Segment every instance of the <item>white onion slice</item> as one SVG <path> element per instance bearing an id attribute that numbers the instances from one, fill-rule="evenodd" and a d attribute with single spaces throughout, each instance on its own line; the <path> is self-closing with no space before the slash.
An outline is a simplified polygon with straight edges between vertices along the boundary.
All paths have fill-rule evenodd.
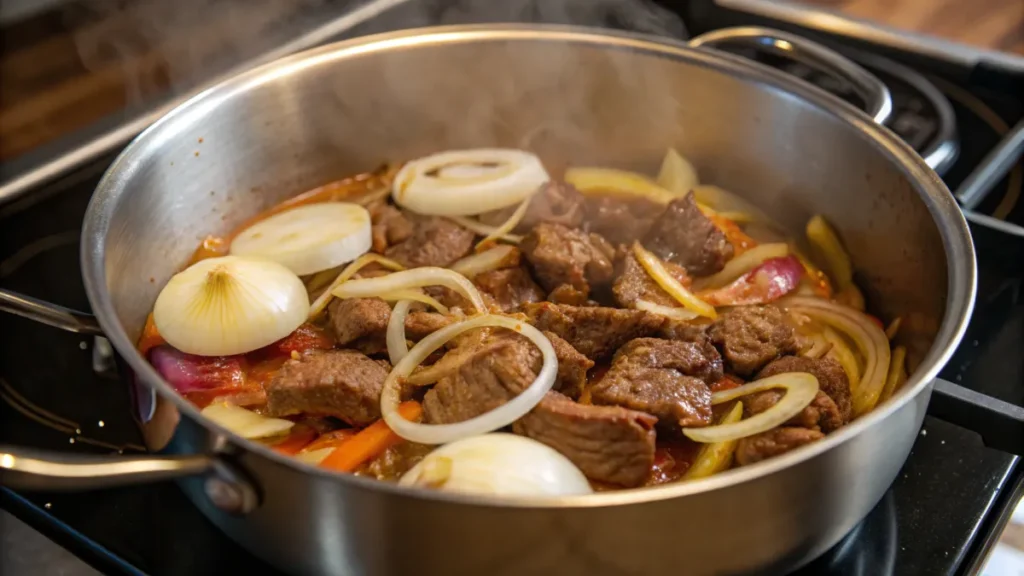
<path id="1" fill-rule="evenodd" d="M 658 304 L 645 300 L 640 299 L 635 302 L 634 306 L 636 309 L 646 311 L 670 318 L 683 321 L 692 320 L 699 317 L 699 314 L 685 308 L 679 307 L 671 307 Z"/>
<path id="2" fill-rule="evenodd" d="M 663 160 L 657 180 L 658 185 L 682 197 L 699 184 L 697 172 L 691 164 L 673 148 L 669 148 Z"/>
<path id="3" fill-rule="evenodd" d="M 381 398 L 381 411 L 384 419 L 392 431 L 407 440 L 424 444 L 443 444 L 471 436 L 494 431 L 512 423 L 533 409 L 553 386 L 557 372 L 558 364 L 552 344 L 540 331 L 523 321 L 500 315 L 481 315 L 453 324 L 432 333 L 415 345 L 394 367 L 384 382 Z M 469 330 L 486 326 L 503 327 L 517 332 L 530 339 L 540 350 L 543 358 L 541 369 L 534 381 L 516 397 L 491 411 L 462 422 L 437 425 L 420 424 L 406 420 L 397 412 L 400 401 L 401 384 L 424 359 L 451 339 Z"/>
<path id="4" fill-rule="evenodd" d="M 435 449 L 399 479 L 399 485 L 424 487 L 450 492 L 485 494 L 500 496 L 559 496 L 592 493 L 592 488 L 583 473 L 563 455 L 544 444 L 526 437 L 503 433 L 492 433 L 463 439 Z"/>
<path id="5" fill-rule="evenodd" d="M 713 393 L 711 400 L 712 406 L 731 401 L 752 393 L 781 388 L 787 391 L 781 400 L 765 411 L 738 422 L 698 428 L 683 428 L 683 434 L 692 440 L 704 443 L 715 443 L 739 439 L 761 433 L 779 426 L 798 414 L 815 399 L 819 388 L 818 380 L 809 373 L 794 372 L 779 374 L 748 383 L 738 387 Z"/>
<path id="6" fill-rule="evenodd" d="M 885 385 L 891 354 L 889 342 L 884 332 L 865 315 L 851 308 L 821 299 L 798 296 L 782 300 L 777 304 L 791 310 L 798 312 L 830 326 L 845 334 L 853 341 L 865 362 L 860 382 L 853 391 L 853 405 L 855 417 L 870 411 L 877 403 Z"/>
<path id="7" fill-rule="evenodd" d="M 565 171 L 564 180 L 575 187 L 578 191 L 585 195 L 626 195 L 649 200 L 656 203 L 666 204 L 679 197 L 644 176 L 633 172 L 608 168 L 586 167 L 571 167 Z"/>
<path id="8" fill-rule="evenodd" d="M 266 417 L 241 407 L 226 403 L 214 403 L 203 409 L 201 414 L 216 423 L 244 438 L 255 439 L 277 436 L 286 433 L 294 426 L 294 422 L 282 419 Z"/>
<path id="9" fill-rule="evenodd" d="M 482 252 L 476 253 L 458 260 L 448 268 L 470 280 L 483 273 L 504 268 L 518 266 L 521 258 L 519 250 L 513 246 L 505 245 L 498 245 Z"/>
<path id="10" fill-rule="evenodd" d="M 789 254 L 789 246 L 784 243 L 769 243 L 756 246 L 729 260 L 722 270 L 710 276 L 695 280 L 693 286 L 694 290 L 700 291 L 718 289 L 726 286 L 768 259 L 784 257 Z"/>
<path id="11" fill-rule="evenodd" d="M 294 455 L 294 458 L 305 463 L 316 466 L 320 464 L 324 459 L 334 451 L 336 447 L 330 446 L 331 447 L 322 448 L 306 452 L 301 451 L 297 454 Z"/>
<path id="12" fill-rule="evenodd" d="M 479 214 L 517 204 L 528 198 L 550 179 L 543 165 L 537 156 L 522 150 L 483 148 L 443 152 L 408 162 L 395 177 L 392 195 L 397 205 L 421 214 L 448 216 L 463 216 Z"/>
<path id="13" fill-rule="evenodd" d="M 847 376 L 851 391 L 855 391 L 861 380 L 861 371 L 856 357 L 843 337 L 830 327 L 826 325 L 822 330 L 822 337 L 831 345 L 829 350 L 825 355 L 836 361 L 842 368 Z"/>
<path id="14" fill-rule="evenodd" d="M 333 289 L 331 293 L 340 298 L 359 298 L 376 297 L 399 290 L 429 286 L 443 286 L 456 291 L 471 301 L 478 312 L 486 312 L 487 308 L 480 293 L 469 280 L 457 273 L 447 269 L 435 267 L 421 267 L 392 273 L 384 277 L 350 280 Z"/>
<path id="15" fill-rule="evenodd" d="M 261 257 L 280 263 L 299 275 L 306 275 L 333 268 L 354 260 L 370 250 L 372 243 L 370 214 L 364 207 L 354 203 L 330 202 L 299 206 L 277 214 L 256 223 L 239 233 L 231 243 L 230 254 L 240 256 Z"/>
<path id="16" fill-rule="evenodd" d="M 685 308 L 698 315 L 713 319 L 718 318 L 714 306 L 705 302 L 692 293 L 670 273 L 656 256 L 642 247 L 639 243 L 635 243 L 633 247 L 634 254 L 638 261 L 652 279 L 664 290 Z"/>
<path id="17" fill-rule="evenodd" d="M 423 304 L 432 307 L 438 312 L 445 315 L 449 314 L 449 309 L 434 298 L 426 294 L 420 289 L 415 288 L 411 289 L 402 289 L 379 295 L 380 299 L 390 302 L 394 302 L 406 300 Z"/>
<path id="18" fill-rule="evenodd" d="M 289 335 L 306 320 L 309 308 L 308 294 L 300 278 L 282 265 L 268 260 L 226 256 L 201 260 L 171 278 L 158 296 L 153 311 L 153 319 L 159 333 L 171 346 L 186 353 L 205 356 L 219 356 L 246 353 L 268 345 Z"/>
<path id="19" fill-rule="evenodd" d="M 498 227 L 482 223 L 477 220 L 468 217 L 456 216 L 452 216 L 448 218 L 463 227 L 479 235 L 486 236 L 494 236 L 499 239 L 512 243 L 518 243 L 522 241 L 523 236 L 518 234 L 506 233 L 497 235 Z"/>
<path id="20" fill-rule="evenodd" d="M 408 354 L 408 347 L 405 334 L 405 322 L 412 300 L 402 300 L 397 303 L 391 313 L 386 332 L 386 344 L 390 362 L 394 366 L 403 358 Z"/>
<path id="21" fill-rule="evenodd" d="M 529 207 L 532 197 L 532 195 L 521 202 L 520 204 L 505 222 L 500 225 L 477 244 L 477 248 L 486 246 L 505 236 L 513 230 L 524 217 Z"/>
<path id="22" fill-rule="evenodd" d="M 404 266 L 395 261 L 376 254 L 365 254 L 344 268 L 312 304 L 310 308 L 309 319 L 312 319 L 319 315 L 326 308 L 333 296 L 332 290 L 351 278 L 364 267 L 371 263 L 377 263 L 390 270 L 395 271 L 403 270 Z"/>

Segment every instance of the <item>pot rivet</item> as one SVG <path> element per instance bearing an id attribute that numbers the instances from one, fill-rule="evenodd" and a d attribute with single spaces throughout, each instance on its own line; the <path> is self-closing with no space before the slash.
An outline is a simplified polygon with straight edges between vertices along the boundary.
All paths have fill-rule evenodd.
<path id="1" fill-rule="evenodd" d="M 245 498 L 240 489 L 236 486 L 220 478 L 215 477 L 211 477 L 206 479 L 204 487 L 206 495 L 216 507 L 226 512 L 234 514 L 243 513 L 245 508 Z"/>

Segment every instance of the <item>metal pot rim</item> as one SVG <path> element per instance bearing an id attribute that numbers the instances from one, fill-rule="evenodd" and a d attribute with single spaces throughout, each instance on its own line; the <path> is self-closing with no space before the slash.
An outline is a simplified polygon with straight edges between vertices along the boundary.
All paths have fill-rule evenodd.
<path id="1" fill-rule="evenodd" d="M 599 507 L 645 503 L 697 494 L 749 482 L 819 456 L 884 419 L 930 387 L 932 381 L 951 356 L 966 330 L 976 294 L 976 263 L 969 229 L 960 209 L 942 181 L 908 145 L 860 111 L 828 93 L 798 81 L 784 73 L 726 53 L 688 47 L 685 43 L 665 38 L 592 28 L 554 25 L 491 24 L 432 27 L 392 32 L 326 45 L 255 68 L 196 95 L 145 130 L 118 157 L 101 180 L 87 210 L 82 235 L 81 263 L 86 291 L 92 307 L 106 335 L 143 382 L 174 403 L 179 411 L 250 451 L 279 464 L 355 487 L 388 492 L 399 496 L 431 499 L 481 506 L 540 508 L 555 507 Z M 476 43 L 488 41 L 536 41 L 586 44 L 659 56 L 713 69 L 746 81 L 765 84 L 804 100 L 844 121 L 899 167 L 925 203 L 941 235 L 948 268 L 948 293 L 943 319 L 932 346 L 914 374 L 891 401 L 822 440 L 805 447 L 751 466 L 735 469 L 697 481 L 580 496 L 549 498 L 502 498 L 406 488 L 384 482 L 333 472 L 306 464 L 241 437 L 205 419 L 197 408 L 175 392 L 137 351 L 116 316 L 113 301 L 106 287 L 105 243 L 112 213 L 122 195 L 130 193 L 125 186 L 151 147 L 174 135 L 176 125 L 221 104 L 236 94 L 318 64 L 367 54 L 444 44 Z"/>

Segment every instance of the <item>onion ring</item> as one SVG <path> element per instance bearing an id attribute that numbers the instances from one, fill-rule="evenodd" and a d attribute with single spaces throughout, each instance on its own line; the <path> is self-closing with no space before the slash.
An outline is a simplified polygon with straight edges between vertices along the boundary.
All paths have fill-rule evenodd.
<path id="1" fill-rule="evenodd" d="M 347 281 L 333 289 L 332 294 L 340 298 L 362 298 L 375 297 L 402 289 L 419 288 L 426 286 L 443 286 L 454 290 L 471 301 L 478 312 L 486 312 L 487 308 L 480 293 L 472 283 L 462 275 L 447 269 L 435 267 L 421 267 L 392 273 L 386 276 Z"/>
<path id="2" fill-rule="evenodd" d="M 399 361 L 407 355 L 409 351 L 405 335 L 405 322 L 412 300 L 401 300 L 395 306 L 391 313 L 386 332 L 386 344 L 389 357 L 392 366 L 396 365 Z"/>

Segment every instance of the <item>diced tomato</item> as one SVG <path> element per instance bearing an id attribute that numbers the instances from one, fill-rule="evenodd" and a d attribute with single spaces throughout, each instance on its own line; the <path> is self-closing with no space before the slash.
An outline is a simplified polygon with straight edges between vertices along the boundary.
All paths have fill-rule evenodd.
<path id="1" fill-rule="evenodd" d="M 728 306 L 762 304 L 776 300 L 797 288 L 804 273 L 804 268 L 797 258 L 793 256 L 768 259 L 727 286 L 698 294 L 701 299 L 714 306 Z"/>
<path id="2" fill-rule="evenodd" d="M 724 375 L 722 379 L 719 380 L 710 386 L 711 393 L 713 393 L 736 388 L 742 385 L 744 382 L 735 377 L 730 375 Z"/>
<path id="3" fill-rule="evenodd" d="M 757 246 L 757 242 L 748 235 L 734 222 L 717 214 L 711 213 L 712 214 L 705 213 L 715 226 L 725 235 L 727 240 L 734 246 L 734 256 L 737 256 L 750 249 Z"/>
<path id="4" fill-rule="evenodd" d="M 266 386 L 272 378 L 286 361 L 288 358 L 284 356 L 277 356 L 255 362 L 250 366 L 246 373 L 246 380 L 250 383 L 261 386 Z"/>
<path id="5" fill-rule="evenodd" d="M 297 453 L 307 446 L 317 438 L 317 432 L 312 427 L 301 424 L 295 424 L 285 438 L 272 446 L 272 449 L 280 453 L 288 455 L 293 455 Z"/>
<path id="6" fill-rule="evenodd" d="M 288 336 L 262 349 L 258 353 L 269 355 L 278 355 L 288 357 L 294 352 L 302 353 L 313 349 L 332 349 L 335 343 L 323 330 L 309 323 L 304 323 Z"/>
<path id="7" fill-rule="evenodd" d="M 695 459 L 700 448 L 699 444 L 686 440 L 672 441 L 659 441 L 655 453 L 655 457 L 651 475 L 646 485 L 656 485 L 676 481 L 689 469 Z"/>

